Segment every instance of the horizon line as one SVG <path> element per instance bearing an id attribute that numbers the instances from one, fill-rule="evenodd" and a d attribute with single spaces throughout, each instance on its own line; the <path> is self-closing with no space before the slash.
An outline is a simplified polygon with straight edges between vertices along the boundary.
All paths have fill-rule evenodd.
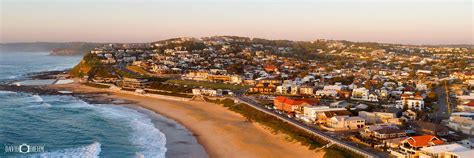
<path id="1" fill-rule="evenodd" d="M 257 39 L 276 40 L 286 40 L 296 42 L 309 42 L 319 40 L 345 41 L 357 43 L 375 43 L 382 44 L 403 45 L 428 46 L 446 46 L 461 45 L 465 45 L 474 46 L 474 43 L 468 44 L 470 43 L 454 43 L 446 44 L 434 43 L 424 44 L 402 43 L 391 42 L 373 41 L 359 41 L 355 40 L 335 39 L 317 38 L 313 40 L 295 40 L 276 38 L 251 37 L 247 36 L 229 35 L 213 35 L 211 36 L 192 37 L 190 36 L 183 36 L 167 38 L 160 39 L 152 41 L 144 42 L 117 42 L 119 41 L 114 42 L 108 41 L 109 42 L 97 41 L 28 41 L 6 42 L 0 42 L 0 44 L 8 44 L 29 43 L 92 43 L 109 44 L 113 43 L 120 44 L 131 43 L 140 44 L 151 43 L 166 40 L 177 38 L 194 38 L 199 39 L 207 37 L 221 37 L 228 36 L 243 37 L 252 39 L 259 38 Z"/>

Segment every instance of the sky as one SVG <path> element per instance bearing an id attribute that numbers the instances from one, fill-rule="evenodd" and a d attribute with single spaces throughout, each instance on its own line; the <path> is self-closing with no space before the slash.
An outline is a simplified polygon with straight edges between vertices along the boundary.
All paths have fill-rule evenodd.
<path id="1" fill-rule="evenodd" d="M 0 43 L 48 41 L 46 42 L 69 42 L 73 41 L 92 42 L 149 42 L 178 37 L 204 37 L 218 35 L 231 35 L 272 39 L 282 39 L 307 41 L 318 39 L 326 39 L 411 44 L 474 44 L 473 22 L 473 0 L 0 0 Z"/>

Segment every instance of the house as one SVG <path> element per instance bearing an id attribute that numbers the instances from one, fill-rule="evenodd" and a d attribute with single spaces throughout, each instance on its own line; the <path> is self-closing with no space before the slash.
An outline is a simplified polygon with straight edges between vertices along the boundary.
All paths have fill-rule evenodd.
<path id="1" fill-rule="evenodd" d="M 424 91 L 429 90 L 427 85 L 422 83 L 417 83 L 416 85 L 416 89 L 420 91 Z"/>
<path id="2" fill-rule="evenodd" d="M 290 113 L 296 112 L 297 113 L 302 113 L 304 105 L 305 106 L 313 106 L 317 104 L 319 102 L 316 100 L 304 99 L 290 98 L 282 96 L 279 96 L 274 99 L 274 106 L 276 109 Z"/>
<path id="3" fill-rule="evenodd" d="M 299 117 L 308 122 L 313 122 L 317 120 L 318 119 L 318 115 L 325 112 L 344 111 L 348 111 L 344 108 L 331 108 L 327 106 L 304 106 L 303 109 L 303 116 Z"/>
<path id="4" fill-rule="evenodd" d="M 360 131 L 361 136 L 367 138 L 369 138 L 375 140 L 382 140 L 398 138 L 406 136 L 408 134 L 403 130 L 399 129 L 397 126 L 389 125 L 377 124 L 379 125 L 371 125 L 364 127 L 364 129 Z"/>
<path id="5" fill-rule="evenodd" d="M 181 78 L 191 80 L 203 81 L 207 80 L 209 73 L 204 71 L 197 71 L 193 72 L 190 72 L 186 74 Z"/>
<path id="6" fill-rule="evenodd" d="M 276 93 L 280 94 L 297 95 L 298 93 L 298 89 L 299 87 L 297 85 L 293 84 L 284 84 L 280 86 L 277 86 L 276 89 Z"/>
<path id="7" fill-rule="evenodd" d="M 472 150 L 456 151 L 452 151 L 446 152 L 445 157 L 446 158 L 468 158 L 473 156 L 474 154 L 474 150 L 470 149 Z"/>
<path id="8" fill-rule="evenodd" d="M 414 111 L 409 109 L 403 112 L 402 113 L 401 119 L 405 121 L 406 122 L 413 120 L 415 120 L 417 117 L 417 113 Z"/>
<path id="9" fill-rule="evenodd" d="M 317 90 L 315 94 L 316 96 L 327 97 L 333 97 L 333 98 L 337 96 L 338 94 L 339 93 L 335 90 Z"/>
<path id="10" fill-rule="evenodd" d="M 192 90 L 193 95 L 198 95 L 213 96 L 222 96 L 222 94 L 223 94 L 221 89 L 216 89 L 218 90 L 212 89 L 206 89 L 204 88 L 202 89 L 195 88 L 193 89 Z"/>
<path id="11" fill-rule="evenodd" d="M 457 106 L 456 108 L 458 111 L 469 112 L 474 112 L 474 100 L 471 100 L 470 102 L 463 104 Z"/>
<path id="12" fill-rule="evenodd" d="M 333 90 L 338 91 L 342 90 L 343 87 L 339 85 L 327 85 L 329 86 L 325 86 L 324 85 L 323 90 Z"/>
<path id="13" fill-rule="evenodd" d="M 150 81 L 149 83 L 148 79 L 134 78 L 124 78 L 121 82 L 121 86 L 122 88 L 137 89 L 143 89 L 149 86 L 150 85 Z"/>
<path id="14" fill-rule="evenodd" d="M 299 88 L 299 93 L 302 95 L 313 95 L 314 93 L 314 88 L 309 86 L 303 86 Z"/>
<path id="15" fill-rule="evenodd" d="M 270 94 L 275 92 L 276 86 L 274 84 L 270 83 L 259 83 L 257 84 L 253 87 L 249 88 L 249 92 L 251 93 L 255 93 Z"/>
<path id="16" fill-rule="evenodd" d="M 353 89 L 351 99 L 356 100 L 360 100 L 373 102 L 377 102 L 378 100 L 378 96 L 374 94 L 369 92 L 369 90 L 363 87 L 359 88 Z"/>
<path id="17" fill-rule="evenodd" d="M 355 116 L 351 117 L 346 115 L 347 116 L 335 116 L 331 117 L 328 124 L 327 123 L 327 127 L 331 129 L 336 131 L 343 130 L 359 129 L 364 127 L 365 125 L 365 121 L 363 118 Z"/>
<path id="18" fill-rule="evenodd" d="M 278 70 L 278 69 L 275 65 L 269 64 L 267 65 L 265 65 L 264 68 L 265 71 L 270 73 L 275 72 L 279 71 Z"/>
<path id="19" fill-rule="evenodd" d="M 407 122 L 407 126 L 416 131 L 420 133 L 421 133 L 438 136 L 444 136 L 448 135 L 449 130 L 444 126 L 442 125 L 429 122 L 421 121 L 409 121 L 411 122 Z"/>
<path id="20" fill-rule="evenodd" d="M 230 77 L 230 83 L 233 84 L 241 84 L 242 82 L 243 81 L 241 76 L 237 75 L 233 75 L 231 76 Z"/>
<path id="21" fill-rule="evenodd" d="M 220 89 L 214 90 L 216 89 L 201 89 L 201 95 L 212 96 L 222 96 L 222 90 Z"/>
<path id="22" fill-rule="evenodd" d="M 452 153 L 471 150 L 459 144 L 455 143 L 451 144 L 449 144 L 439 145 L 421 148 L 421 151 L 419 155 L 420 158 L 451 158 L 455 157 L 455 154 Z M 469 155 L 469 157 L 470 157 L 474 156 L 474 155 Z"/>
<path id="23" fill-rule="evenodd" d="M 264 78 L 260 78 L 256 79 L 258 83 L 270 83 L 274 85 L 281 85 L 282 83 L 283 82 L 279 79 L 268 77 Z"/>
<path id="24" fill-rule="evenodd" d="M 192 94 L 195 95 L 201 95 L 201 89 L 195 88 L 193 89 L 192 90 Z"/>
<path id="25" fill-rule="evenodd" d="M 395 156 L 401 158 L 419 157 L 421 147 L 422 148 L 427 147 L 444 144 L 444 141 L 441 140 L 435 136 L 431 135 L 420 135 L 422 136 L 417 136 L 409 137 L 405 139 L 400 142 L 401 143 L 399 147 L 395 149 L 390 149 L 390 153 Z"/>
<path id="26" fill-rule="evenodd" d="M 455 130 L 453 131 L 457 131 L 470 135 L 474 135 L 474 121 L 471 117 L 455 116 L 451 116 L 447 122 L 448 122 L 447 125 L 449 128 Z"/>
<path id="27" fill-rule="evenodd" d="M 397 100 L 396 103 L 396 107 L 400 109 L 405 109 L 403 108 L 409 109 L 420 110 L 424 108 L 424 104 L 423 97 L 420 95 L 414 95 L 409 93 L 405 93 L 401 95 L 401 100 Z"/>
<path id="28" fill-rule="evenodd" d="M 395 111 L 379 111 L 371 112 L 363 111 L 359 111 L 358 116 L 365 119 L 367 124 L 387 123 L 395 124 L 399 124 L 401 123 L 399 119 L 398 120 L 399 114 L 401 112 L 393 110 Z"/>

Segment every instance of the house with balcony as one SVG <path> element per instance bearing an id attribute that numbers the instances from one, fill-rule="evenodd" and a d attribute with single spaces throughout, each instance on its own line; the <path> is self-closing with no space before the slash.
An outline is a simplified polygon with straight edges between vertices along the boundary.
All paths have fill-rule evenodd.
<path id="1" fill-rule="evenodd" d="M 367 89 L 363 87 L 359 88 L 353 89 L 351 97 L 351 99 L 355 100 L 359 100 L 373 102 L 377 102 L 378 100 L 378 96 L 376 94 L 372 93 Z"/>
<path id="2" fill-rule="evenodd" d="M 401 119 L 397 118 L 401 115 L 401 111 L 398 109 L 391 107 L 393 108 L 387 108 L 382 110 L 370 112 L 366 111 L 359 111 L 358 116 L 363 118 L 365 119 L 367 124 L 377 124 L 381 123 L 396 124 L 401 124 Z"/>
<path id="3" fill-rule="evenodd" d="M 424 108 L 424 101 L 422 96 L 420 95 L 414 95 L 411 93 L 405 93 L 401 95 L 401 99 L 396 101 L 396 108 L 402 109 L 406 108 L 407 109 L 420 110 Z"/>
<path id="4" fill-rule="evenodd" d="M 299 88 L 299 91 L 300 95 L 308 95 L 310 96 L 314 94 L 314 87 L 308 86 L 303 86 Z"/>
<path id="5" fill-rule="evenodd" d="M 355 116 L 350 117 L 352 116 L 342 115 L 344 116 L 334 116 L 330 118 L 328 123 L 325 127 L 326 130 L 335 131 L 349 130 L 360 129 L 364 127 L 365 125 L 365 121 L 363 118 Z"/>
<path id="6" fill-rule="evenodd" d="M 310 123 L 318 121 L 326 123 L 326 121 L 322 121 L 327 119 L 329 118 L 325 116 L 329 116 L 332 117 L 332 114 L 338 115 L 337 114 L 345 115 L 349 115 L 351 113 L 344 108 L 333 108 L 326 106 L 304 106 L 303 109 L 303 114 L 299 117 L 303 120 Z"/>
<path id="7" fill-rule="evenodd" d="M 400 142 L 400 146 L 398 148 L 392 149 L 389 150 L 392 155 L 399 158 L 406 158 L 419 157 L 419 156 L 421 152 L 421 148 L 423 148 L 437 145 L 441 145 L 445 143 L 443 140 L 441 140 L 435 136 L 431 135 L 423 135 L 419 136 L 415 136 L 409 137 L 405 139 Z"/>
<path id="8" fill-rule="evenodd" d="M 270 83 L 258 83 L 253 87 L 249 88 L 249 92 L 252 93 L 270 94 L 273 94 L 275 92 L 276 88 L 276 86 L 274 84 Z"/>
<path id="9" fill-rule="evenodd" d="M 336 90 L 327 90 L 321 89 L 323 90 L 317 90 L 315 94 L 317 96 L 325 97 L 329 97 L 333 98 L 337 97 L 338 93 Z"/>
<path id="10" fill-rule="evenodd" d="M 364 129 L 359 132 L 362 137 L 378 141 L 403 137 L 407 135 L 407 133 L 396 126 L 392 125 L 380 124 L 376 125 L 371 125 L 364 127 Z"/>
<path id="11" fill-rule="evenodd" d="M 151 82 L 147 79 L 141 78 L 124 78 L 120 83 L 122 88 L 135 89 L 143 89 L 149 86 Z"/>

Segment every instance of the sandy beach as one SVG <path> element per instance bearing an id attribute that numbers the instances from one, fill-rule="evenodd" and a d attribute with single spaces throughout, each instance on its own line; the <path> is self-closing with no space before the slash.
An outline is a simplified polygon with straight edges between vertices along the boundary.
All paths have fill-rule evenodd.
<path id="1" fill-rule="evenodd" d="M 323 157 L 324 153 L 323 151 L 316 152 L 311 150 L 297 142 L 289 141 L 287 136 L 283 134 L 275 134 L 258 123 L 253 123 L 245 122 L 245 118 L 239 114 L 231 111 L 219 105 L 202 101 L 183 101 L 167 100 L 143 96 L 136 95 L 117 92 L 106 89 L 100 89 L 81 85 L 76 83 L 71 84 L 55 85 L 48 86 L 51 88 L 55 88 L 59 90 L 67 90 L 79 93 L 104 92 L 110 92 L 109 97 L 121 99 L 136 102 L 137 105 L 158 113 L 175 121 L 184 126 L 194 134 L 198 141 L 205 149 L 209 157 L 243 157 L 248 158 L 293 157 L 303 158 L 310 157 Z"/>

